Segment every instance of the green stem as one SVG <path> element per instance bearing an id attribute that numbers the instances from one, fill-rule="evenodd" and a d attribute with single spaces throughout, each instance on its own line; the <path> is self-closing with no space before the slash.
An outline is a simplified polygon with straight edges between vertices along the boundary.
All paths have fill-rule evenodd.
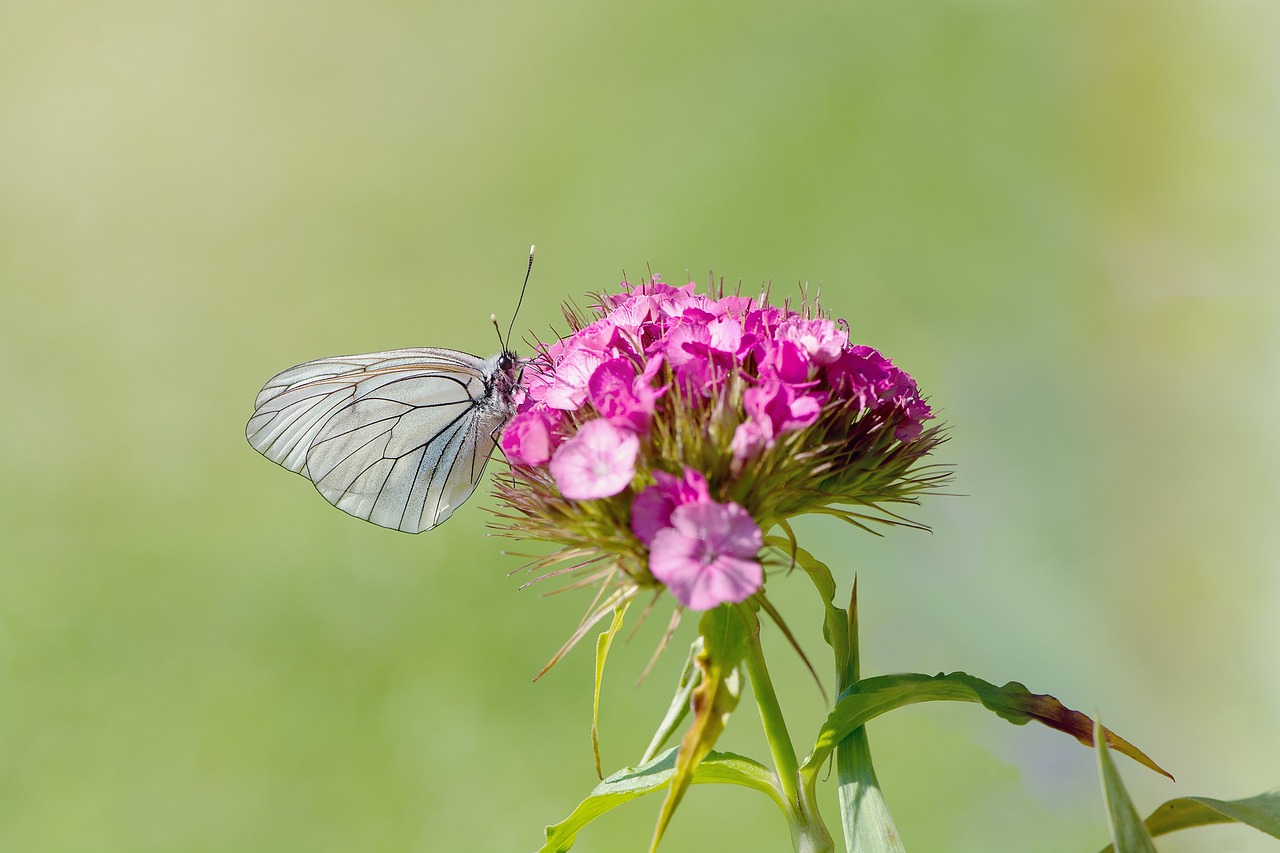
<path id="1" fill-rule="evenodd" d="M 745 661 L 762 723 L 784 794 L 792 804 L 797 803 L 797 776 L 799 764 L 765 661 L 757 630 L 751 634 Z"/>
<path id="2" fill-rule="evenodd" d="M 797 853 L 832 853 L 835 845 L 818 812 L 812 790 L 799 788 L 799 763 L 767 667 L 760 642 L 758 621 L 751 619 L 745 664 L 779 782 L 789 807 L 793 845 Z"/>

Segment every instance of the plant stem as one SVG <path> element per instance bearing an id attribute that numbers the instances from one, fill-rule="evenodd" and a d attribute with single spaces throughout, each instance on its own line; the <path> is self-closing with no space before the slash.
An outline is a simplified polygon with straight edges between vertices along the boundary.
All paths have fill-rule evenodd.
<path id="1" fill-rule="evenodd" d="M 762 723 L 772 756 L 780 786 L 789 806 L 792 838 L 796 853 L 833 853 L 834 843 L 820 816 L 810 791 L 799 789 L 799 764 L 767 667 L 760 642 L 758 621 L 752 620 L 745 663 Z"/>
<path id="2" fill-rule="evenodd" d="M 745 661 L 761 720 L 783 791 L 789 801 L 795 804 L 797 800 L 797 776 L 799 764 L 764 658 L 758 631 L 753 632 L 749 643 Z"/>

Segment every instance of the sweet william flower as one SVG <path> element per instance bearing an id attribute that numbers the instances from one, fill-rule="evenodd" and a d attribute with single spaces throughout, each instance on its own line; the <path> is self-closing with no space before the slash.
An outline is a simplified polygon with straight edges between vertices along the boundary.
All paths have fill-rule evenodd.
<path id="1" fill-rule="evenodd" d="M 649 421 L 661 391 L 652 386 L 653 376 L 661 366 L 661 358 L 652 359 L 643 374 L 638 374 L 634 362 L 627 358 L 611 358 L 598 366 L 587 382 L 588 399 L 601 416 L 617 426 L 641 433 L 647 431 Z"/>
<path id="2" fill-rule="evenodd" d="M 876 512 L 881 505 L 913 502 L 947 477 L 921 463 L 943 437 L 913 379 L 875 349 L 851 342 L 847 324 L 830 319 L 806 293 L 798 310 L 754 296 L 697 293 L 693 284 L 676 287 L 655 278 L 595 297 L 589 310 L 565 309 L 570 328 L 563 338 L 541 346 L 524 371 L 527 396 L 501 439 L 511 465 L 509 478 L 499 482 L 500 526 L 509 536 L 542 540 L 559 547 L 531 567 L 547 569 L 567 560 L 582 580 L 604 584 L 598 607 L 609 609 L 649 588 L 668 591 L 683 608 L 706 609 L 767 593 L 763 535 L 800 514 L 820 511 L 864 528 L 870 522 L 903 523 L 899 514 Z M 608 610 L 597 609 L 586 620 L 601 618 Z"/>
<path id="3" fill-rule="evenodd" d="M 800 384 L 808 381 L 812 364 L 806 351 L 796 342 L 787 340 L 766 340 L 756 345 L 756 360 L 761 378 L 773 378 L 789 384 Z"/>
<path id="4" fill-rule="evenodd" d="M 777 340 L 792 342 L 805 351 L 814 364 L 821 365 L 829 364 L 838 359 L 848 342 L 847 333 L 827 318 L 807 318 L 797 315 L 790 315 L 781 322 L 776 331 Z"/>
<path id="5" fill-rule="evenodd" d="M 549 407 L 565 411 L 573 411 L 581 407 L 587 396 L 589 381 L 594 372 L 603 362 L 604 358 L 600 353 L 584 348 L 576 348 L 565 355 L 554 376 L 554 380 L 546 387 L 543 399 Z"/>
<path id="6" fill-rule="evenodd" d="M 597 701 L 604 658 L 633 600 L 649 592 L 653 603 L 666 596 L 676 604 L 661 649 L 686 611 L 705 611 L 682 684 L 694 691 L 678 698 L 695 716 L 679 748 L 654 845 L 702 756 L 712 749 L 748 674 L 773 745 L 786 739 L 764 667 L 759 628 L 766 613 L 796 643 L 767 587 L 797 576 L 812 579 L 829 601 L 834 578 L 799 552 L 789 518 L 818 512 L 866 529 L 870 523 L 911 524 L 884 505 L 913 502 L 947 477 L 922 463 L 942 437 L 913 379 L 874 349 L 851 343 L 847 324 L 834 321 L 803 291 L 798 307 L 770 305 L 767 297 L 698 293 L 693 284 L 674 287 L 655 277 L 596 297 L 586 312 L 567 307 L 568 331 L 557 340 L 539 346 L 522 373 L 526 393 L 501 440 L 511 469 L 498 483 L 499 526 L 507 536 L 551 543 L 553 549 L 527 566 L 544 577 L 570 578 L 570 588 L 597 586 L 594 601 L 553 662 L 612 615 L 597 644 Z M 842 680 L 849 674 L 848 641 L 840 642 L 833 622 L 831 638 Z M 830 838 L 816 829 L 806 837 L 806 849 L 830 849 Z M 647 763 L 671 732 L 667 721 L 648 750 Z M 815 812 L 803 821 L 810 828 L 822 826 Z M 687 681 L 695 666 L 702 679 Z M 788 572 L 801 560 L 806 571 Z"/>
<path id="7" fill-rule="evenodd" d="M 576 500 L 587 500 L 611 497 L 623 491 L 630 484 L 636 473 L 635 464 L 639 446 L 638 437 L 632 432 L 616 427 L 607 420 L 594 420 L 582 426 L 575 435 L 560 446 L 550 461 L 550 471 L 563 496 Z"/>
<path id="8" fill-rule="evenodd" d="M 763 546 L 762 532 L 747 511 L 737 504 L 704 501 L 684 504 L 675 508 L 670 517 L 671 526 L 658 531 L 652 541 L 649 565 L 654 577 L 665 585 L 679 602 L 694 610 L 706 610 L 724 604 L 744 601 L 759 589 L 763 581 L 763 569 L 757 555 Z"/>
<path id="9" fill-rule="evenodd" d="M 752 458 L 773 445 L 778 436 L 812 425 L 819 419 L 827 394 L 770 378 L 743 393 L 744 406 L 748 419 L 737 426 L 730 446 L 735 466 L 739 468 L 745 460 Z"/>
<path id="10" fill-rule="evenodd" d="M 636 497 L 631 506 L 631 528 L 643 544 L 648 546 L 659 531 L 670 526 L 673 511 L 684 504 L 711 501 L 707 480 L 701 473 L 686 466 L 683 477 L 677 477 L 660 470 L 654 472 L 656 483 L 642 490 Z"/>
<path id="11" fill-rule="evenodd" d="M 553 433 L 553 429 L 559 419 L 546 410 L 534 408 L 519 412 L 512 418 L 503 431 L 500 442 L 503 453 L 509 463 L 517 465 L 530 466 L 543 465 L 551 459 L 552 452 L 558 443 Z"/>
<path id="12" fill-rule="evenodd" d="M 744 393 L 744 407 L 748 416 L 759 422 L 768 424 L 768 435 L 775 436 L 812 425 L 818 420 L 826 399 L 826 393 L 803 388 L 775 380 L 767 380 Z"/>

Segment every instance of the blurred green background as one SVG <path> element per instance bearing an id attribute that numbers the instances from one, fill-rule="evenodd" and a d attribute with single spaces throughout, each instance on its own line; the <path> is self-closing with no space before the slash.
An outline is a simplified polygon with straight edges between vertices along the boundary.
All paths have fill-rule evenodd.
<path id="1" fill-rule="evenodd" d="M 508 542 L 486 537 L 486 488 L 442 530 L 412 538 L 351 520 L 247 447 L 242 430 L 258 388 L 274 371 L 313 357 L 418 344 L 493 352 L 490 312 L 509 319 L 531 241 L 541 248 L 518 327 L 548 335 L 561 301 L 651 269 L 677 281 L 822 282 L 829 307 L 916 376 L 954 430 L 938 458 L 956 466 L 955 496 L 930 499 L 914 516 L 936 531 L 875 538 L 829 523 L 802 527 L 809 546 L 861 586 L 865 672 L 966 670 L 998 683 L 1014 678 L 1102 718 L 1177 775 L 1176 786 L 1127 761 L 1121 766 L 1143 813 L 1172 795 L 1249 796 L 1280 784 L 1280 458 L 1272 436 L 1279 413 L 1280 7 L 1264 2 L 650 3 L 106 2 L 0 5 L 0 843 L 3 851 L 526 851 L 592 787 L 589 650 L 584 646 L 537 685 L 530 680 L 572 628 L 588 597 L 520 591 Z M 927 705 L 896 712 L 870 728 L 880 775 L 910 850 L 1093 851 L 1107 835 L 1092 753 L 1048 729 L 1010 727 L 974 705 Z M 601 714 L 606 769 L 634 762 L 666 704 L 679 650 L 638 690 L 632 686 L 667 620 L 664 608 L 615 654 Z M 688 795 L 662 849 L 788 850 L 786 826 L 758 794 L 700 786 Z M 659 802 L 651 797 L 613 812 L 581 836 L 581 851 L 644 851 Z M 823 699 L 773 632 L 779 688 L 800 740 L 824 715 Z M 1275 842 L 1237 827 L 1170 836 L 1162 850 L 1275 850 Z M 814 595 L 797 578 L 773 593 L 814 654 L 821 654 Z M 759 727 L 744 704 L 722 745 L 763 756 Z"/>

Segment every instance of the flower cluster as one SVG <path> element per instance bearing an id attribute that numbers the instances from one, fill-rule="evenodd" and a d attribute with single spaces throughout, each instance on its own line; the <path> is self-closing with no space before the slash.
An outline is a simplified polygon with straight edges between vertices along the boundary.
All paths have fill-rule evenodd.
<path id="1" fill-rule="evenodd" d="M 696 293 L 694 284 L 676 288 L 654 278 L 598 298 L 588 314 L 566 309 L 572 334 L 541 348 L 525 367 L 522 400 L 500 439 L 512 476 L 498 485 L 510 534 L 558 543 L 563 549 L 542 563 L 571 560 L 621 571 L 632 587 L 665 586 L 683 605 L 699 611 L 749 598 L 763 586 L 762 533 L 802 512 L 826 512 L 862 526 L 879 503 L 911 500 L 943 476 L 921 472 L 915 465 L 939 440 L 938 429 L 923 426 L 933 416 L 911 377 L 874 349 L 851 344 L 846 324 L 831 321 L 807 296 L 798 311 L 772 305 L 764 298 Z"/>

